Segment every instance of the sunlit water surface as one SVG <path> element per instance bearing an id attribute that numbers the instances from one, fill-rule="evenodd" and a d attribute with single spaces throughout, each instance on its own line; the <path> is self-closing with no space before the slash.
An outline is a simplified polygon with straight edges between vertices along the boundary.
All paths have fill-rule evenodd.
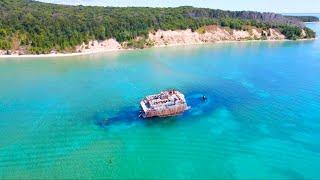
<path id="1" fill-rule="evenodd" d="M 234 43 L 163 48 L 59 58 L 0 59 L 0 178 L 186 178 L 277 178 L 281 179 L 320 178 L 320 40 L 315 41 Z M 184 92 L 192 109 L 181 116 L 161 119 L 144 120 L 137 118 L 140 98 L 170 88 L 175 88 Z M 320 24 L 308 24 L 315 30 L 320 31 Z M 199 99 L 203 94 L 209 98 L 205 103 Z"/>

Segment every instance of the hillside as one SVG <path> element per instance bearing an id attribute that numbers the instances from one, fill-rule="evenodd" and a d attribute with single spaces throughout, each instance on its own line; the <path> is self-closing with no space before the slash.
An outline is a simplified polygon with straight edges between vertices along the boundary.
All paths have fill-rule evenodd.
<path id="1" fill-rule="evenodd" d="M 319 18 L 315 16 L 284 16 L 287 18 L 304 22 L 319 22 Z"/>
<path id="2" fill-rule="evenodd" d="M 93 7 L 60 5 L 44 3 L 28 0 L 0 0 L 0 49 L 5 50 L 12 50 L 23 49 L 25 53 L 34 54 L 49 53 L 53 50 L 60 52 L 70 52 L 75 51 L 76 46 L 83 43 L 87 43 L 91 40 L 102 40 L 114 38 L 120 43 L 125 42 L 134 46 L 137 38 L 147 39 L 150 32 L 155 32 L 159 30 L 183 30 L 190 29 L 193 31 L 197 31 L 207 25 L 216 25 L 237 30 L 247 30 L 247 27 L 253 27 L 265 30 L 272 28 L 276 29 L 289 39 L 311 38 L 315 37 L 315 33 L 304 26 L 303 22 L 293 18 L 287 18 L 279 14 L 242 11 L 227 11 L 189 7 L 167 8 L 131 7 L 126 8 L 114 7 Z M 301 36 L 304 31 L 306 36 Z"/>

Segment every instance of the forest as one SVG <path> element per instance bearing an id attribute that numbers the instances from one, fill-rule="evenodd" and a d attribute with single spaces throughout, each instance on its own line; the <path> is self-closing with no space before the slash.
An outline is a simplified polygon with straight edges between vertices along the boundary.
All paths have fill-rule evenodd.
<path id="1" fill-rule="evenodd" d="M 59 5 L 27 0 L 0 0 L 0 49 L 5 50 L 25 49 L 29 53 L 33 54 L 48 53 L 52 50 L 60 52 L 66 52 L 73 51 L 76 45 L 93 40 L 103 40 L 109 38 L 115 38 L 118 42 L 130 41 L 138 37 L 147 37 L 149 31 L 155 31 L 159 29 L 165 30 L 190 29 L 194 31 L 203 26 L 215 24 L 233 29 L 242 29 L 248 25 L 255 26 L 262 29 L 275 28 L 279 29 L 288 39 L 299 39 L 303 28 L 307 34 L 308 38 L 315 38 L 315 33 L 310 29 L 305 27 L 301 20 L 293 18 L 288 18 L 278 14 L 270 13 L 263 13 L 247 11 L 228 11 L 189 7 L 189 6 L 173 8 L 126 7 L 77 6 Z"/>
<path id="2" fill-rule="evenodd" d="M 295 19 L 305 22 L 319 22 L 319 18 L 315 16 L 284 16 L 287 18 Z"/>

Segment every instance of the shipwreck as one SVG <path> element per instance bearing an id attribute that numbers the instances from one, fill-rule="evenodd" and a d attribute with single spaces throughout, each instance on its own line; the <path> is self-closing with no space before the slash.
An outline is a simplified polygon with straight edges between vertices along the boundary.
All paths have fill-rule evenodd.
<path id="1" fill-rule="evenodd" d="M 182 93 L 178 91 L 173 89 L 173 90 L 162 91 L 161 93 L 147 96 L 147 97 L 140 102 L 141 109 L 140 113 L 140 117 L 146 118 L 155 117 L 162 117 L 173 116 L 181 114 L 190 108 L 187 104 L 185 97 Z"/>

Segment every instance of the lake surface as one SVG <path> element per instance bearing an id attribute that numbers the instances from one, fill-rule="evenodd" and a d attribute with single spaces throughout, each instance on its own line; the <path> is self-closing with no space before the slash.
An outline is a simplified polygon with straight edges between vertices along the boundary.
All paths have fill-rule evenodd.
<path id="1" fill-rule="evenodd" d="M 0 178 L 139 178 L 198 178 L 271 178 L 284 179 L 319 178 L 320 150 L 320 40 L 313 41 L 233 43 L 164 48 L 108 53 L 74 57 L 58 58 L 0 59 Z M 137 118 L 140 98 L 169 88 L 175 88 L 184 92 L 192 109 L 181 116 L 160 119 L 144 120 Z M 308 24 L 314 29 L 320 33 L 320 24 Z M 209 97 L 206 102 L 199 101 L 202 95 Z"/>

